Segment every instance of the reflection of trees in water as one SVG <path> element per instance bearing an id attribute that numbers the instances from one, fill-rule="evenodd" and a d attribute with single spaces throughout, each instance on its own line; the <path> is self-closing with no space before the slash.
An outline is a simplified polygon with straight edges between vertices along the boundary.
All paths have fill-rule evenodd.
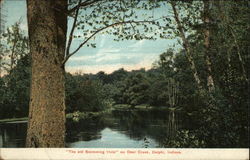
<path id="1" fill-rule="evenodd" d="M 167 130 L 168 134 L 168 139 L 170 139 L 170 140 L 174 138 L 178 129 L 178 122 L 177 115 L 174 110 L 170 110 L 169 113 L 169 117 L 168 115 L 169 120 L 168 121 L 168 126 L 167 124 L 168 128 L 168 132 Z"/>
<path id="2" fill-rule="evenodd" d="M 166 111 L 115 111 L 114 110 L 113 115 L 115 118 L 119 119 L 120 127 L 119 125 L 120 130 L 124 131 L 128 131 L 123 133 L 133 139 L 139 140 L 143 140 L 147 143 L 147 138 L 145 137 L 149 137 L 154 139 L 158 142 L 161 142 L 164 137 L 165 137 L 166 133 L 166 124 L 167 120 L 165 114 L 166 116 Z"/>
<path id="3" fill-rule="evenodd" d="M 4 124 L 1 124 L 0 127 L 0 132 L 1 140 L 0 147 L 8 147 L 6 148 L 13 147 L 24 147 L 25 145 L 26 133 L 27 127 L 27 123 L 8 123 Z"/>
<path id="4" fill-rule="evenodd" d="M 137 140 L 143 140 L 145 143 L 146 148 L 150 138 L 154 139 L 157 143 L 161 144 L 165 138 L 169 135 L 173 135 L 174 131 L 177 127 L 176 125 L 178 120 L 176 116 L 176 111 L 174 114 L 170 112 L 166 111 L 159 110 L 143 111 L 136 110 L 126 111 L 122 111 L 116 110 L 111 113 L 101 116 L 90 119 L 81 120 L 77 123 L 68 120 L 67 125 L 66 142 L 70 143 L 78 141 L 87 141 L 99 139 L 101 138 L 101 131 L 107 127 L 111 129 L 119 132 L 127 136 L 132 139 Z M 24 147 L 25 143 L 26 135 L 27 123 L 19 123 L 17 124 L 6 124 L 0 126 L 0 134 L 1 142 L 3 147 Z M 178 123 L 178 126 L 181 127 L 181 124 Z"/>
<path id="5" fill-rule="evenodd" d="M 143 140 L 145 143 L 145 148 L 148 143 L 148 138 L 154 139 L 157 143 L 162 144 L 163 140 L 170 135 L 170 137 L 174 135 L 177 128 L 177 120 L 178 122 L 177 116 L 175 112 L 169 112 L 165 110 L 161 110 L 141 111 L 137 110 L 127 111 L 116 110 L 111 113 L 92 119 L 81 120 L 77 123 L 71 122 L 67 122 L 67 130 L 66 141 L 69 142 L 84 141 L 88 141 L 97 139 L 101 138 L 101 131 L 107 127 L 111 129 L 119 132 L 127 136 L 132 139 L 137 140 Z"/>
<path id="6" fill-rule="evenodd" d="M 100 133 L 105 127 L 105 125 L 101 117 L 94 117 L 96 118 L 80 120 L 79 122 L 67 121 L 66 141 L 67 142 L 86 141 L 94 140 L 97 139 L 101 138 L 101 134 Z"/>
<path id="7" fill-rule="evenodd" d="M 2 131 L 4 131 L 0 125 L 0 147 L 4 147 L 5 137 L 5 133 Z"/>

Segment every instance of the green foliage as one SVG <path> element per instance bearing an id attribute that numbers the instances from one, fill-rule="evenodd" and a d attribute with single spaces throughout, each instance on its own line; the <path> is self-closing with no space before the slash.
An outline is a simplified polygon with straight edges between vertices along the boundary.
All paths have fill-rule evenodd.
<path id="1" fill-rule="evenodd" d="M 249 94 L 247 90 L 249 83 L 246 73 L 249 72 L 249 63 L 245 63 L 249 60 L 249 48 L 247 42 L 250 33 L 246 32 L 249 22 L 246 18 L 247 13 L 249 13 L 249 7 L 246 1 L 241 1 L 237 2 L 231 1 L 213 1 L 210 9 L 211 23 L 209 24 L 211 45 L 210 51 L 212 63 L 212 74 L 215 80 L 216 89 L 212 92 L 207 92 L 206 82 L 207 72 L 205 68 L 204 57 L 204 24 L 202 24 L 202 18 L 203 2 L 193 1 L 190 3 L 184 1 L 176 3 L 179 11 L 186 11 L 180 16 L 186 34 L 191 45 L 191 49 L 198 72 L 205 90 L 198 92 L 196 88 L 193 84 L 194 80 L 190 71 L 190 67 L 187 60 L 182 51 L 178 52 L 173 52 L 169 51 L 161 55 L 158 65 L 167 77 L 171 77 L 180 82 L 180 88 L 179 92 L 180 102 L 180 106 L 187 115 L 186 120 L 193 125 L 187 133 L 177 134 L 176 139 L 169 141 L 169 146 L 178 147 L 240 147 L 248 147 L 249 120 L 247 120 L 249 100 L 248 101 Z M 195 144 L 187 140 L 194 136 L 193 142 L 197 138 L 200 142 Z M 177 27 L 173 25 L 173 30 L 177 31 Z M 179 36 L 177 32 L 175 36 Z"/>
<path id="2" fill-rule="evenodd" d="M 170 147 L 177 148 L 201 148 L 206 146 L 204 141 L 199 139 L 196 134 L 196 132 L 194 132 L 187 130 L 181 130 L 177 132 L 174 139 L 166 139 L 165 146 L 165 147 L 170 148 Z"/>
<path id="3" fill-rule="evenodd" d="M 211 96 L 207 95 L 203 98 L 201 106 L 198 106 L 198 112 L 194 116 L 194 120 L 197 125 L 199 129 L 197 133 L 199 136 L 203 137 L 203 139 L 206 143 L 207 146 L 214 147 L 220 146 L 223 147 L 227 147 L 231 146 L 238 147 L 247 147 L 248 142 L 244 140 L 247 136 L 248 129 L 247 124 L 247 116 L 248 118 L 247 108 L 246 97 L 242 96 L 238 97 L 237 98 L 239 102 L 232 102 L 230 99 L 233 97 L 226 97 L 220 90 L 216 90 Z"/>
<path id="4" fill-rule="evenodd" d="M 26 55 L 27 55 L 28 51 L 28 39 L 25 35 L 24 30 L 23 32 L 20 28 L 20 22 L 21 21 L 17 22 L 13 25 L 10 27 L 6 29 L 8 30 L 1 35 L 0 36 L 1 39 L 0 44 L 0 52 L 1 50 L 0 57 L 0 69 L 4 69 L 5 71 L 10 72 L 17 63 L 19 59 L 20 59 Z"/>
<path id="5" fill-rule="evenodd" d="M 153 19 L 152 12 L 155 8 L 159 8 L 160 4 L 153 1 L 149 1 L 129 0 L 131 1 L 124 0 L 120 0 L 118 3 L 116 0 L 100 1 L 93 1 L 85 2 L 92 4 L 84 7 L 79 7 L 79 12 L 76 12 L 78 3 L 80 1 L 72 0 L 69 4 L 69 10 L 71 14 L 69 20 L 73 22 L 77 16 L 76 24 L 72 27 L 74 31 L 78 31 L 83 34 L 76 34 L 73 33 L 72 37 L 81 41 L 83 45 L 79 45 L 80 49 L 84 45 L 91 47 L 96 48 L 96 44 L 95 39 L 96 34 L 108 34 L 113 35 L 115 41 L 125 40 L 129 40 L 136 39 L 134 40 L 150 39 L 156 39 L 157 35 L 161 33 L 156 32 L 160 23 L 161 18 L 157 19 Z M 79 50 L 75 49 L 74 54 Z M 73 17 L 73 19 L 70 18 Z"/>
<path id="6" fill-rule="evenodd" d="M 1 62 L 0 69 L 1 73 L 5 73 L 4 77 L 0 77 L 0 108 L 1 112 L 0 117 L 2 118 L 23 117 L 27 117 L 29 100 L 30 76 L 31 71 L 30 67 L 31 63 L 30 57 L 28 53 L 28 39 L 24 36 L 24 32 L 20 29 L 20 23 L 16 23 L 8 28 L 6 32 L 1 36 L 1 44 L 0 48 L 5 58 L 0 59 L 0 64 Z"/>
<path id="7" fill-rule="evenodd" d="M 105 102 L 104 97 L 103 86 L 102 82 L 95 80 L 83 79 L 85 78 L 79 75 L 75 76 L 73 76 L 69 74 L 65 77 L 67 78 L 66 83 L 66 98 L 67 112 L 80 111 L 80 112 L 87 111 L 99 111 L 103 110 L 105 106 L 109 105 L 108 101 L 106 100 Z"/>
<path id="8" fill-rule="evenodd" d="M 146 102 L 147 100 L 147 90 L 149 87 L 149 83 L 147 77 L 145 76 L 141 73 L 135 73 L 135 75 L 132 75 L 127 78 L 124 82 L 125 85 L 124 88 L 121 89 L 123 93 L 123 96 L 125 104 L 129 104 L 133 106 L 140 104 L 142 104 Z"/>
<path id="9" fill-rule="evenodd" d="M 31 73 L 30 66 L 30 58 L 27 54 L 26 56 L 19 60 L 17 63 L 16 67 L 12 70 L 11 69 L 11 74 L 7 75 L 2 78 L 0 78 L 0 80 L 2 84 L 0 84 L 0 91 L 4 94 L 1 94 L 0 99 L 1 111 L 2 111 L 0 116 L 3 118 L 18 117 L 26 117 L 28 112 L 29 99 L 30 85 L 30 77 Z"/>

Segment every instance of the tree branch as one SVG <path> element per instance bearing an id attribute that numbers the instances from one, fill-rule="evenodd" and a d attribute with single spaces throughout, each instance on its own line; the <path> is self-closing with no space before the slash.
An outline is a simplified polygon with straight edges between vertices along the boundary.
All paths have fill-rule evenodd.
<path id="1" fill-rule="evenodd" d="M 86 7 L 99 2 L 104 1 L 102 0 L 87 0 L 85 1 L 80 3 L 76 6 L 68 10 L 68 14 L 70 14 L 74 12 L 76 10 L 81 7 Z"/>
<path id="2" fill-rule="evenodd" d="M 69 39 L 66 50 L 66 56 L 65 54 L 66 58 L 69 54 L 70 47 L 73 39 L 73 34 L 75 29 L 78 16 L 80 7 L 79 5 L 79 3 L 80 5 L 82 0 L 79 0 L 78 7 L 76 10 L 76 11 L 75 15 L 74 20 L 70 34 Z"/>
<path id="3" fill-rule="evenodd" d="M 134 34 L 137 34 L 135 32 L 135 28 L 131 22 L 130 24 L 133 29 Z"/>
<path id="4" fill-rule="evenodd" d="M 239 58 L 241 67 L 244 80 L 248 83 L 249 83 L 246 71 L 244 66 L 244 62 L 240 51 L 240 47 L 238 42 L 237 37 L 235 34 L 233 27 L 229 25 L 229 28 L 232 36 L 234 40 L 235 45 L 237 50 L 238 58 Z"/>
<path id="5" fill-rule="evenodd" d="M 81 47 L 83 46 L 92 38 L 98 33 L 108 28 L 114 27 L 119 25 L 126 24 L 130 24 L 135 23 L 133 24 L 144 23 L 153 23 L 153 21 L 122 21 L 124 22 L 119 22 L 111 24 L 97 30 L 84 41 L 80 44 L 76 50 L 66 56 L 63 62 L 63 66 L 65 64 L 70 57 L 80 50 Z"/>

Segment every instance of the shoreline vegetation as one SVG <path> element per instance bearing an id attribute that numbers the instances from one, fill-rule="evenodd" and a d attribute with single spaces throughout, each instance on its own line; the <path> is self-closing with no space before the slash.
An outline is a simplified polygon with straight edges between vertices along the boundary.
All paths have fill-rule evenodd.
<path id="1" fill-rule="evenodd" d="M 144 105 L 139 105 L 133 106 L 126 104 L 118 104 L 116 105 L 115 105 L 102 111 L 94 112 L 84 112 L 76 111 L 72 113 L 67 113 L 66 115 L 66 119 L 71 119 L 75 122 L 77 122 L 82 119 L 92 118 L 100 116 L 104 114 L 112 112 L 114 110 L 124 110 L 124 111 L 128 110 L 132 111 L 133 110 L 145 111 L 152 110 L 165 110 L 172 111 L 179 110 L 179 108 L 175 107 L 160 106 L 156 106 Z M 28 121 L 28 117 L 22 117 L 20 118 L 12 118 L 0 119 L 0 124 L 5 123 L 10 123 L 22 121 Z"/>
<path id="2" fill-rule="evenodd" d="M 94 112 L 82 112 L 78 111 L 71 113 L 66 114 L 66 119 L 71 119 L 75 122 L 77 122 L 82 119 L 92 118 L 100 116 L 104 114 L 106 114 L 110 113 L 114 110 L 127 111 L 135 111 L 135 110 L 139 111 L 143 111 L 160 110 L 177 111 L 181 110 L 177 107 L 158 106 L 143 105 L 139 105 L 133 106 L 126 104 L 118 104 L 116 105 L 115 105 L 102 111 Z"/>

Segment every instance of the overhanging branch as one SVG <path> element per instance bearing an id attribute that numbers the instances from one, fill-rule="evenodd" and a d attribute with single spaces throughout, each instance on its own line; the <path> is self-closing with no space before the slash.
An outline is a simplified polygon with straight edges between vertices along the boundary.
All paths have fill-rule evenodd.
<path id="1" fill-rule="evenodd" d="M 68 10 L 68 14 L 70 14 L 74 12 L 80 7 L 87 7 L 94 4 L 105 0 L 87 0 L 85 1 L 80 3 L 76 6 Z"/>
<path id="2" fill-rule="evenodd" d="M 74 55 L 75 53 L 79 51 L 81 47 L 82 47 L 92 38 L 97 34 L 108 28 L 114 27 L 119 25 L 128 24 L 132 24 L 147 23 L 152 23 L 155 21 L 122 21 L 124 22 L 119 22 L 111 24 L 97 30 L 84 41 L 80 44 L 76 50 L 66 56 L 62 64 L 64 65 L 70 57 Z"/>

